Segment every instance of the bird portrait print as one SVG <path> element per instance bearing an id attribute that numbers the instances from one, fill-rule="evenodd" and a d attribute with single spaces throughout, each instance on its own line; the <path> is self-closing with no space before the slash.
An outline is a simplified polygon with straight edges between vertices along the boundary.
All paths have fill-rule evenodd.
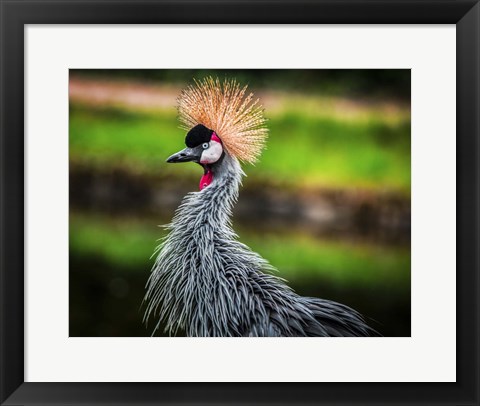
<path id="1" fill-rule="evenodd" d="M 325 299 L 300 296 L 281 278 L 281 270 L 277 270 L 264 258 L 241 242 L 232 227 L 232 209 L 237 201 L 244 172 L 241 165 L 257 162 L 267 141 L 267 124 L 261 104 L 247 88 L 233 79 L 220 80 L 213 77 L 207 77 L 193 83 L 182 91 L 178 99 L 178 116 L 185 133 L 185 148 L 167 158 L 167 163 L 194 163 L 199 165 L 199 187 L 185 196 L 167 229 L 168 233 L 155 251 L 156 259 L 146 286 L 144 322 L 148 323 L 154 335 L 160 328 L 170 335 L 183 334 L 194 337 L 314 337 L 371 336 L 377 334 L 357 311 L 343 304 Z"/>

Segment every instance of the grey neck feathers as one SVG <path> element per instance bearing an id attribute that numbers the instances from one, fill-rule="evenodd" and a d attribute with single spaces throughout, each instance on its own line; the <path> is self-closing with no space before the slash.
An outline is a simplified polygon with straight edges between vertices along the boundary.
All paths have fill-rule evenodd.
<path id="1" fill-rule="evenodd" d="M 233 158 L 226 154 L 223 160 L 212 169 L 213 175 L 212 183 L 200 191 L 187 194 L 176 212 L 172 222 L 165 227 L 169 232 L 156 251 L 158 255 L 150 277 L 147 283 L 147 292 L 145 298 L 147 305 L 145 316 L 146 321 L 152 316 L 160 316 L 160 321 L 155 325 L 155 330 L 161 326 L 172 335 L 180 329 L 185 331 L 189 336 L 216 335 L 211 333 L 218 330 L 218 334 L 229 334 L 220 326 L 225 320 L 218 320 L 212 305 L 219 296 L 218 289 L 224 278 L 225 261 L 224 256 L 228 255 L 230 245 L 237 238 L 230 225 L 231 209 L 237 198 L 243 172 L 237 159 Z M 201 322 L 203 317 L 212 318 L 208 323 Z"/>

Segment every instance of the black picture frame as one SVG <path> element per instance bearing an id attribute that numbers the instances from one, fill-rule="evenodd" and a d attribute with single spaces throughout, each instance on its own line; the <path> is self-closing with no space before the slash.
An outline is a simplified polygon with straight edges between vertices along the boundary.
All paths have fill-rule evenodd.
<path id="1" fill-rule="evenodd" d="M 114 0 L 110 1 L 1 0 L 1 128 L 0 147 L 1 159 L 0 210 L 1 324 L 0 330 L 1 364 L 0 401 L 2 405 L 59 404 L 79 405 L 102 404 L 264 404 L 441 405 L 479 405 L 479 237 L 479 188 L 480 9 L 479 0 L 433 0 L 394 1 L 370 0 L 314 1 L 302 0 L 274 1 L 155 1 Z M 24 382 L 24 131 L 24 25 L 29 24 L 88 24 L 169 24 L 173 23 L 274 24 L 456 24 L 457 114 L 457 349 L 457 383 L 32 383 Z M 442 334 L 441 325 L 437 333 Z"/>

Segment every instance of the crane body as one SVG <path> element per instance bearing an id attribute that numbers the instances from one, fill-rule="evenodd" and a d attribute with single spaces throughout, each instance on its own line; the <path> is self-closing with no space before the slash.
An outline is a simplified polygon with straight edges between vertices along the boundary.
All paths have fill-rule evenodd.
<path id="1" fill-rule="evenodd" d="M 196 162 L 203 167 L 204 173 L 200 182 L 200 191 L 191 192 L 184 198 L 171 223 L 167 226 L 168 234 L 158 248 L 158 255 L 147 284 L 145 320 L 155 318 L 154 333 L 163 321 L 166 331 L 173 335 L 182 330 L 187 336 L 210 337 L 250 337 L 267 336 L 274 337 L 297 336 L 368 336 L 378 334 L 367 325 L 359 313 L 345 305 L 324 299 L 303 297 L 294 292 L 282 279 L 274 275 L 275 268 L 239 240 L 231 225 L 232 208 L 238 198 L 239 188 L 244 174 L 236 155 L 246 157 L 245 153 L 257 154 L 251 149 L 236 154 L 232 153 L 232 143 L 227 147 L 228 137 L 224 138 L 217 131 L 206 126 L 208 119 L 196 120 L 187 124 L 186 148 L 170 157 L 167 162 Z M 227 91 L 216 82 L 220 107 L 226 104 L 221 97 Z M 205 81 L 198 86 L 200 91 L 212 82 Z M 235 112 L 241 119 L 243 112 L 238 107 Z M 258 131 L 246 134 L 258 135 Z"/>

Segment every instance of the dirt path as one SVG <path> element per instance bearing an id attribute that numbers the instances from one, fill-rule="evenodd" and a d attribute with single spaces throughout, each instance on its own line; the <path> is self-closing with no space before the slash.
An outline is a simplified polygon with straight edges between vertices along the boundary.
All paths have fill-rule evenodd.
<path id="1" fill-rule="evenodd" d="M 174 85 L 165 85 L 136 81 L 127 81 L 98 79 L 72 75 L 70 79 L 69 90 L 70 101 L 98 107 L 109 106 L 114 106 L 131 110 L 151 111 L 162 110 L 173 110 L 176 105 L 176 100 L 182 88 Z M 383 120 L 395 120 L 408 118 L 410 113 L 409 108 L 391 100 L 383 100 L 369 101 L 335 97 L 324 97 L 275 91 L 261 91 L 256 93 L 269 115 L 283 112 L 286 109 L 304 108 L 306 113 L 339 118 L 345 120 L 354 119 L 360 119 L 373 113 L 381 115 Z"/>

